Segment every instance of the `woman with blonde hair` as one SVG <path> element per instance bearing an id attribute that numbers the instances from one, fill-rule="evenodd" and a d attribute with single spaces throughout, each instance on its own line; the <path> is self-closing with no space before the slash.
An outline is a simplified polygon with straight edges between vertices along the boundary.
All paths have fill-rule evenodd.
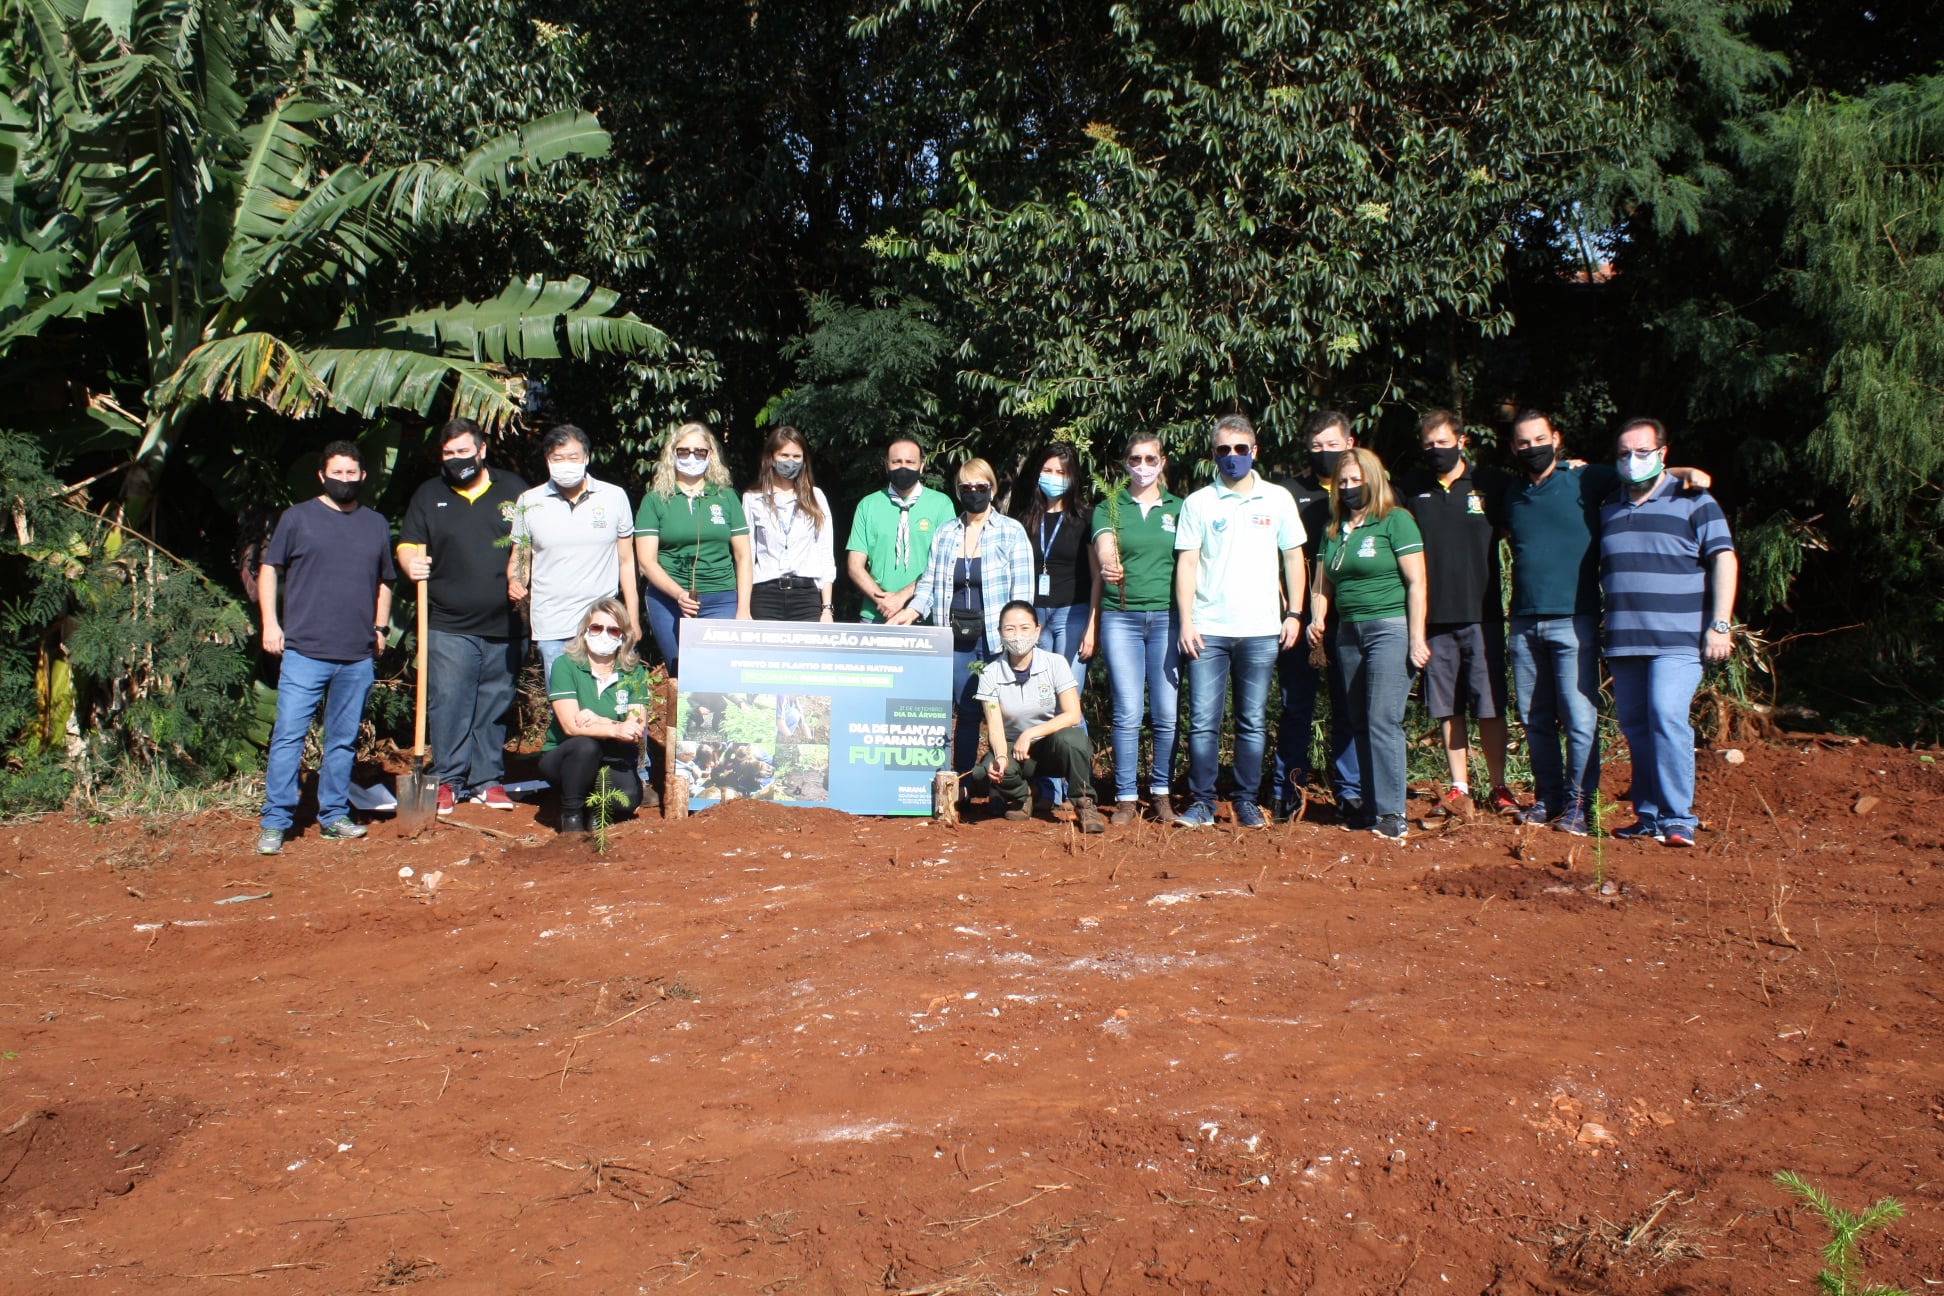
<path id="1" fill-rule="evenodd" d="M 753 569 L 750 609 L 754 619 L 812 622 L 833 620 L 832 589 L 836 573 L 834 534 L 828 501 L 815 483 L 806 437 L 796 427 L 786 424 L 772 429 L 765 442 L 761 467 L 754 487 L 743 494 L 744 511 L 750 525 Z"/>
<path id="2" fill-rule="evenodd" d="M 539 772 L 561 794 L 560 833 L 584 832 L 589 798 L 595 790 L 600 769 L 607 768 L 609 789 L 622 795 L 629 813 L 641 804 L 643 789 L 636 772 L 647 722 L 648 680 L 635 651 L 636 639 L 623 603 L 612 595 L 595 601 L 583 616 L 577 633 L 554 663 L 547 687 L 553 714 L 539 763 Z"/>
<path id="3" fill-rule="evenodd" d="M 955 719 L 952 767 L 961 774 L 970 770 L 978 755 L 982 708 L 975 695 L 978 678 L 976 667 L 1003 650 L 999 626 L 1001 612 L 1010 601 L 1034 599 L 1034 568 L 1030 540 L 1021 524 L 991 508 L 998 480 L 989 462 L 973 457 L 958 468 L 955 489 L 960 515 L 939 529 L 932 542 L 927 565 L 907 606 L 889 619 L 891 625 L 907 625 L 924 618 L 953 631 Z"/>
<path id="4" fill-rule="evenodd" d="M 1430 658 L 1426 629 L 1427 592 L 1421 534 L 1410 511 L 1397 506 L 1380 459 L 1369 449 L 1355 447 L 1341 454 L 1331 500 L 1331 520 L 1321 544 L 1311 585 L 1312 620 L 1307 634 L 1311 646 L 1321 646 L 1332 611 L 1338 616 L 1334 667 L 1340 674 L 1362 781 L 1357 796 L 1341 806 L 1346 826 L 1367 826 L 1379 836 L 1395 840 L 1405 836 L 1406 748 L 1403 720 L 1412 674 Z"/>
<path id="5" fill-rule="evenodd" d="M 749 619 L 752 575 L 749 527 L 714 433 L 703 423 L 684 424 L 668 439 L 634 520 L 636 564 L 647 583 L 646 607 L 650 628 L 672 679 L 678 675 L 679 623 L 683 618 Z"/>

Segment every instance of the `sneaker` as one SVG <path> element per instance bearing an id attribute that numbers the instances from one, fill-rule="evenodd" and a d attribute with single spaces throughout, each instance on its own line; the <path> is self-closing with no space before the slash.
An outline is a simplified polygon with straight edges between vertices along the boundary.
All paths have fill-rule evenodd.
<path id="1" fill-rule="evenodd" d="M 256 845 L 256 853 L 265 856 L 282 854 L 284 840 L 284 831 L 272 828 L 261 829 Z"/>
<path id="2" fill-rule="evenodd" d="M 1204 802 L 1196 801 L 1180 812 L 1173 820 L 1175 826 L 1190 828 L 1211 826 L 1216 822 L 1212 807 Z"/>
<path id="3" fill-rule="evenodd" d="M 1128 826 L 1138 821 L 1140 817 L 1138 800 L 1122 800 L 1117 802 L 1109 821 L 1113 826 L 1120 827 Z"/>
<path id="4" fill-rule="evenodd" d="M 1635 823 L 1614 831 L 1610 834 L 1614 839 L 1623 841 L 1644 840 L 1663 841 L 1664 837 L 1657 825 L 1647 821 L 1636 821 Z"/>
<path id="5" fill-rule="evenodd" d="M 1554 830 L 1576 836 L 1584 837 L 1590 835 L 1590 826 L 1586 816 L 1583 803 L 1571 800 L 1563 811 L 1551 821 L 1551 826 Z"/>
<path id="6" fill-rule="evenodd" d="M 500 783 L 494 782 L 486 786 L 473 797 L 487 808 L 496 810 L 507 811 L 514 809 L 514 804 Z"/>
<path id="7" fill-rule="evenodd" d="M 1106 824 L 1099 814 L 1094 800 L 1090 798 L 1084 798 L 1073 801 L 1076 820 L 1081 832 L 1085 834 L 1099 834 L 1105 832 Z"/>
<path id="8" fill-rule="evenodd" d="M 1685 827 L 1670 827 L 1664 831 L 1661 840 L 1664 845 L 1671 848 L 1691 848 L 1695 845 L 1693 831 Z"/>
<path id="9" fill-rule="evenodd" d="M 1553 819 L 1544 803 L 1536 801 L 1532 806 L 1521 809 L 1516 815 L 1515 822 L 1521 826 L 1544 826 Z"/>
<path id="10" fill-rule="evenodd" d="M 1032 796 L 1030 792 L 1018 802 L 1008 802 L 1002 816 L 1008 821 L 1017 822 L 1029 821 L 1032 817 L 1033 803 Z"/>
<path id="11" fill-rule="evenodd" d="M 1468 822 L 1474 817 L 1476 808 L 1471 796 L 1454 788 L 1448 788 L 1421 820 L 1421 826 L 1428 831 L 1450 826 L 1455 823 Z"/>
<path id="12" fill-rule="evenodd" d="M 1268 812 L 1270 821 L 1277 825 L 1287 824 L 1295 814 L 1298 803 L 1293 797 L 1278 795 L 1270 801 Z"/>
<path id="13" fill-rule="evenodd" d="M 1502 784 L 1492 788 L 1485 802 L 1486 809 L 1492 813 L 1503 815 L 1517 814 L 1520 808 L 1516 799 L 1510 790 Z"/>
<path id="14" fill-rule="evenodd" d="M 456 791 L 452 785 L 443 783 L 438 787 L 437 796 L 437 814 L 442 817 L 453 814 L 458 799 Z"/>
<path id="15" fill-rule="evenodd" d="M 367 835 L 367 829 L 347 818 L 341 818 L 321 827 L 319 831 L 320 837 L 327 840 L 355 840 L 363 838 Z"/>
<path id="16" fill-rule="evenodd" d="M 1235 823 L 1237 827 L 1248 829 L 1260 829 L 1268 825 L 1260 806 L 1252 802 L 1240 801 L 1232 801 L 1232 810 Z"/>
<path id="17" fill-rule="evenodd" d="M 1166 792 L 1153 794 L 1151 803 L 1155 819 L 1163 825 L 1173 825 L 1178 821 L 1176 813 L 1172 805 L 1170 795 Z"/>
<path id="18" fill-rule="evenodd" d="M 1369 830 L 1376 835 L 1391 840 L 1402 840 L 1409 834 L 1404 816 L 1400 814 L 1389 814 L 1378 817 Z"/>

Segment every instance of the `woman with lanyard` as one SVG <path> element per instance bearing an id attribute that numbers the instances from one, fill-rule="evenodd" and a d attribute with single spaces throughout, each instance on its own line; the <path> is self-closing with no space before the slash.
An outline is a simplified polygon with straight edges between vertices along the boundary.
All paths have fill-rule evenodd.
<path id="1" fill-rule="evenodd" d="M 953 770 L 968 773 L 978 756 L 982 710 L 975 697 L 978 665 L 1002 650 L 998 619 L 1006 603 L 1033 597 L 1034 579 L 1031 542 L 1019 523 L 990 509 L 997 477 L 986 460 L 973 458 L 960 467 L 954 491 L 962 512 L 939 530 L 932 543 L 926 569 L 906 607 L 890 618 L 889 625 L 908 625 L 924 618 L 953 630 L 955 710 Z"/>
<path id="2" fill-rule="evenodd" d="M 833 620 L 831 593 L 836 571 L 829 505 L 821 489 L 815 486 L 806 439 L 798 429 L 787 424 L 776 427 L 766 439 L 761 468 L 754 488 L 744 493 L 743 502 L 750 529 L 754 569 L 749 611 L 754 619 L 811 622 Z"/>
<path id="3" fill-rule="evenodd" d="M 1406 779 L 1405 705 L 1413 673 L 1431 657 L 1426 634 L 1427 591 L 1421 534 L 1409 510 L 1397 506 L 1380 460 L 1367 448 L 1345 450 L 1339 462 L 1331 502 L 1331 520 L 1320 547 L 1312 588 L 1312 620 L 1307 637 L 1313 648 L 1322 644 L 1332 608 L 1338 616 L 1334 667 L 1340 673 L 1361 774 L 1361 799 L 1343 806 L 1345 826 L 1369 826 L 1379 837 L 1403 839 Z"/>
<path id="4" fill-rule="evenodd" d="M 1166 459 L 1159 437 L 1136 435 L 1126 450 L 1127 482 L 1093 511 L 1093 538 L 1098 571 L 1105 584 L 1100 616 L 1100 643 L 1109 673 L 1113 707 L 1112 738 L 1117 801 L 1110 822 L 1121 827 L 1139 819 L 1138 782 L 1139 737 L 1144 708 L 1152 718 L 1153 762 L 1149 785 L 1155 819 L 1167 825 L 1176 819 L 1170 800 L 1180 696 L 1179 619 L 1173 607 L 1174 537 L 1182 501 L 1163 487 Z"/>
<path id="5" fill-rule="evenodd" d="M 1036 581 L 1034 602 L 1042 628 L 1039 647 L 1064 657 L 1082 692 L 1085 688 L 1087 663 L 1095 653 L 1100 586 L 1098 559 L 1087 542 L 1091 524 L 1091 509 L 1078 456 L 1070 443 L 1055 442 L 1042 445 L 1024 462 L 1035 474 L 1034 487 L 1023 491 L 1015 487 L 1015 516 L 1034 543 Z M 1066 800 L 1064 780 L 1047 778 L 1044 789 L 1055 803 Z"/>
<path id="6" fill-rule="evenodd" d="M 748 525 L 712 430 L 699 422 L 681 426 L 666 444 L 636 516 L 635 537 L 637 567 L 647 581 L 646 609 L 651 629 L 672 679 L 678 677 L 679 623 L 683 618 L 746 619 L 750 617 L 751 561 Z"/>
<path id="7" fill-rule="evenodd" d="M 596 600 L 581 618 L 579 631 L 554 661 L 547 685 L 553 715 L 539 762 L 539 773 L 561 793 L 560 834 L 585 832 L 589 796 L 595 790 L 600 769 L 607 768 L 609 790 L 622 796 L 629 813 L 642 803 L 642 784 L 637 780 L 636 768 L 647 721 L 648 682 L 635 653 L 635 636 L 625 607 L 617 597 L 609 596 Z"/>

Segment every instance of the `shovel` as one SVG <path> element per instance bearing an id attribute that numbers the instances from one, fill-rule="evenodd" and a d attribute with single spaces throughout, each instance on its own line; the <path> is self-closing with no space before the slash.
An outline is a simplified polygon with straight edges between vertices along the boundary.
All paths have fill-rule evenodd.
<path id="1" fill-rule="evenodd" d="M 428 622 L 427 581 L 416 581 L 417 600 L 416 710 L 412 766 L 400 779 L 397 814 L 397 822 L 407 835 L 416 836 L 436 820 L 438 785 L 430 770 L 426 738 L 427 669 L 429 626 Z"/>

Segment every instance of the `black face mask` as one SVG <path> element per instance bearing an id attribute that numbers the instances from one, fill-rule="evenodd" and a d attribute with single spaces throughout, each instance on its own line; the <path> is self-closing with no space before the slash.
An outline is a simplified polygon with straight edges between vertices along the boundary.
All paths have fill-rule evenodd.
<path id="1" fill-rule="evenodd" d="M 1337 495 L 1345 514 L 1353 513 L 1363 508 L 1366 502 L 1366 492 L 1362 485 L 1340 488 Z"/>
<path id="2" fill-rule="evenodd" d="M 1514 457 L 1528 473 L 1535 474 L 1543 473 L 1556 462 L 1557 447 L 1553 445 L 1544 445 L 1524 448 L 1514 451 Z"/>
<path id="3" fill-rule="evenodd" d="M 350 481 L 324 477 L 322 484 L 324 494 L 334 503 L 341 506 L 357 501 L 362 483 L 358 481 Z"/>
<path id="4" fill-rule="evenodd" d="M 1435 472 L 1441 475 L 1451 470 L 1460 460 L 1462 453 L 1461 448 L 1456 446 L 1427 446 L 1422 449 L 1422 458 L 1426 465 Z"/>
<path id="5" fill-rule="evenodd" d="M 957 498 L 963 510 L 968 514 L 977 515 L 986 512 L 990 505 L 992 489 L 986 485 L 977 487 L 961 487 L 957 493 Z"/>
<path id="6" fill-rule="evenodd" d="M 1319 480 L 1328 480 L 1333 478 L 1346 450 L 1310 450 L 1307 456 L 1307 461 L 1311 474 Z"/>
<path id="7" fill-rule="evenodd" d="M 904 467 L 889 468 L 887 475 L 889 484 L 898 494 L 908 494 L 919 482 L 921 475 L 920 469 Z"/>
<path id="8" fill-rule="evenodd" d="M 443 459 L 441 466 L 442 475 L 448 484 L 456 488 L 467 488 L 477 477 L 481 469 L 483 460 L 478 458 Z"/>

